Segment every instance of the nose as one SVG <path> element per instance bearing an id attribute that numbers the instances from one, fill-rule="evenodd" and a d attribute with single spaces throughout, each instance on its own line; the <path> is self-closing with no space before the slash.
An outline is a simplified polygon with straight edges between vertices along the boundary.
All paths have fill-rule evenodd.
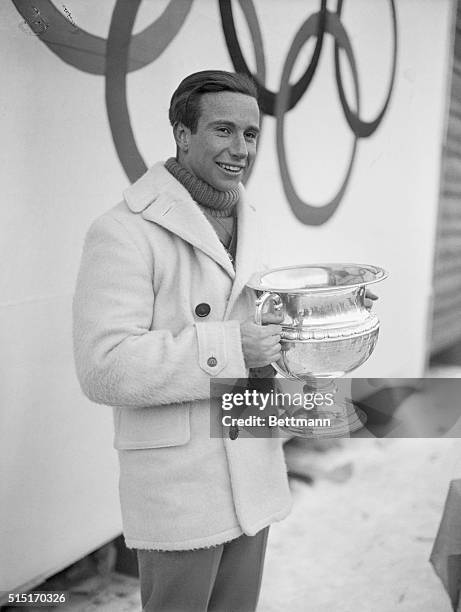
<path id="1" fill-rule="evenodd" d="M 230 152 L 233 157 L 241 159 L 247 158 L 248 154 L 247 143 L 243 134 L 236 134 L 233 139 L 230 149 Z"/>

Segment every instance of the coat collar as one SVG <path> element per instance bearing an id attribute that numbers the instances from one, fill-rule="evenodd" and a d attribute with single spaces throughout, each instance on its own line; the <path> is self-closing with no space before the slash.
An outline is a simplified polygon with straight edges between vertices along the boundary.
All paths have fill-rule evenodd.
<path id="1" fill-rule="evenodd" d="M 219 240 L 215 231 L 186 189 L 165 169 L 163 163 L 159 162 L 153 166 L 137 181 L 124 191 L 124 198 L 129 208 L 135 213 L 139 213 L 147 220 L 155 223 L 169 230 L 205 253 L 220 265 L 234 281 L 227 309 L 230 312 L 239 294 L 250 277 L 255 271 L 256 246 L 254 242 L 256 235 L 256 210 L 246 200 L 244 187 L 240 185 L 240 198 L 237 205 L 237 247 L 235 271 L 223 246 Z"/>

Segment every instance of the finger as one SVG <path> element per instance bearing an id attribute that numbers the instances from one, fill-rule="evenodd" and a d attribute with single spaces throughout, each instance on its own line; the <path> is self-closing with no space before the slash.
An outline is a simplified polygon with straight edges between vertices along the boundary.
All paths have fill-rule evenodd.
<path id="1" fill-rule="evenodd" d="M 280 335 L 275 335 L 263 339 L 261 343 L 261 349 L 266 353 L 276 351 L 281 351 L 280 339 Z"/>
<path id="2" fill-rule="evenodd" d="M 264 350 L 268 351 L 273 350 L 280 350 L 280 341 L 281 339 L 280 335 L 273 335 L 263 340 L 263 344 Z"/>
<path id="3" fill-rule="evenodd" d="M 377 300 L 378 298 L 378 296 L 371 291 L 372 290 L 366 289 L 365 294 L 365 298 L 367 298 L 371 300 Z"/>
<path id="4" fill-rule="evenodd" d="M 262 317 L 262 323 L 265 324 L 275 323 L 279 323 L 283 320 L 284 316 L 283 312 L 279 311 L 281 312 L 268 312 L 263 314 Z"/>
<path id="5" fill-rule="evenodd" d="M 282 326 L 280 325 L 272 324 L 268 324 L 263 327 L 263 335 L 266 337 L 276 335 L 281 335 L 282 331 Z"/>

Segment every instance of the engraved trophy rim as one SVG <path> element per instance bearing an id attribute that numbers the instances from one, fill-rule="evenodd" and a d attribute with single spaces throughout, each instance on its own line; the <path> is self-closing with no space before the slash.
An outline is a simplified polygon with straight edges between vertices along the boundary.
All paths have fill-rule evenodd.
<path id="1" fill-rule="evenodd" d="M 389 276 L 388 272 L 380 267 L 368 264 L 352 263 L 316 263 L 314 264 L 303 264 L 291 266 L 284 266 L 260 271 L 252 275 L 246 286 L 258 291 L 288 293 L 292 294 L 315 293 L 329 293 L 343 289 L 350 290 L 362 287 L 382 281 Z M 335 279 L 335 284 L 330 283 L 330 279 Z"/>

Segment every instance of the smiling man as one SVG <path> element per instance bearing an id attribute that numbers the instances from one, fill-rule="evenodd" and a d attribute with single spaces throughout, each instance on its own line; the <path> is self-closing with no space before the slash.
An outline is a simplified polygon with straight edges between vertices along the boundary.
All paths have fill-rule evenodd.
<path id="1" fill-rule="evenodd" d="M 178 162 L 194 175 L 220 191 L 225 192 L 235 189 L 253 163 L 256 155 L 256 148 L 259 131 L 259 110 L 256 98 L 231 91 L 204 94 L 200 99 L 200 115 L 194 119 L 190 128 L 178 119 L 176 108 L 171 111 L 170 120 L 174 127 L 175 136 L 178 147 Z"/>
<path id="2" fill-rule="evenodd" d="M 127 546 L 137 549 L 144 611 L 248 611 L 256 609 L 269 524 L 287 516 L 291 503 L 280 439 L 241 437 L 237 428 L 229 428 L 220 439 L 210 437 L 210 378 L 242 378 L 280 358 L 280 325 L 257 326 L 253 321 L 255 294 L 244 285 L 258 266 L 256 209 L 247 201 L 241 181 L 251 168 L 256 155 L 260 118 L 256 88 L 251 80 L 242 75 L 220 71 L 202 71 L 184 79 L 172 96 L 169 114 L 176 144 L 176 156 L 157 164 L 125 191 L 123 201 L 93 222 L 86 238 L 74 301 L 74 345 L 77 370 L 82 389 L 92 401 L 114 406 L 115 444 L 120 459 L 120 493 L 124 533 Z"/>

